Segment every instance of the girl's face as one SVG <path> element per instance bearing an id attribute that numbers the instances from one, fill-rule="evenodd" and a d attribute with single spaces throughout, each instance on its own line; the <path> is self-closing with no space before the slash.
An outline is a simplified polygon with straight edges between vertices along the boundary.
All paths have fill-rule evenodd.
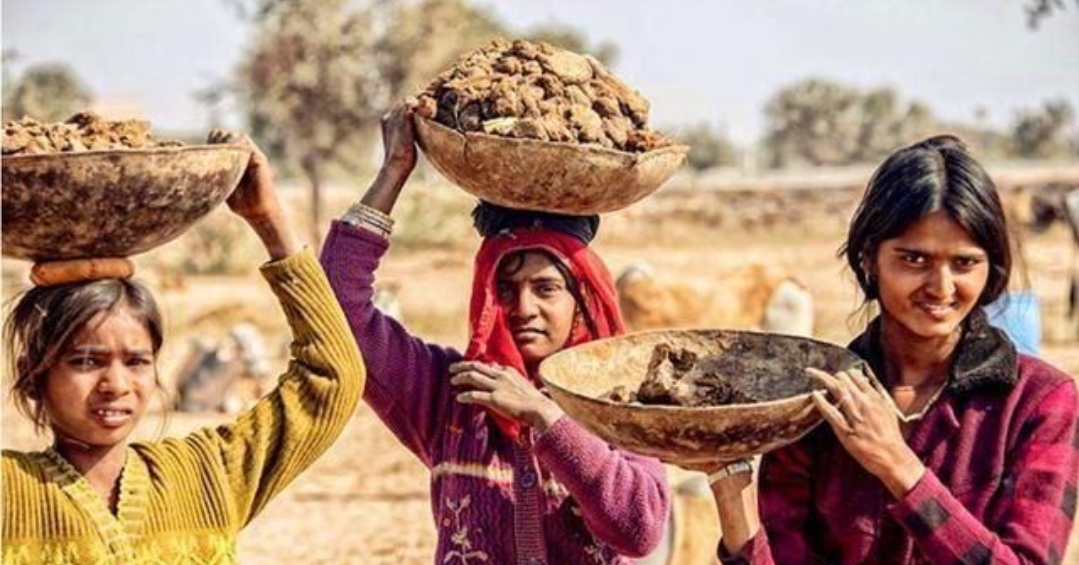
<path id="1" fill-rule="evenodd" d="M 55 437 L 74 440 L 92 447 L 111 447 L 124 442 L 143 415 L 156 384 L 155 358 L 150 335 L 143 322 L 121 308 L 113 312 L 103 311 L 94 316 L 75 337 L 46 376 L 42 398 Z"/>
<path id="2" fill-rule="evenodd" d="M 497 297 L 505 313 L 513 339 L 526 365 L 534 365 L 565 346 L 571 334 L 576 313 L 576 303 L 561 272 L 543 253 L 526 253 L 520 266 L 513 273 L 499 267 L 497 278 Z"/>
<path id="3" fill-rule="evenodd" d="M 975 306 L 986 286 L 990 267 L 987 254 L 974 240 L 968 232 L 943 211 L 936 211 L 913 223 L 900 236 L 881 242 L 869 271 L 878 285 L 880 302 L 885 324 L 913 338 L 927 339 L 948 338 L 956 335 L 962 322 Z"/>

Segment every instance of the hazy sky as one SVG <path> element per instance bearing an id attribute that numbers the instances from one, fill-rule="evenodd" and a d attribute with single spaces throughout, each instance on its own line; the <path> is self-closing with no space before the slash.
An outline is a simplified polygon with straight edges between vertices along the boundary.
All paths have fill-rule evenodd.
<path id="1" fill-rule="evenodd" d="M 724 126 L 738 142 L 752 141 L 762 133 L 764 103 L 779 87 L 812 75 L 828 77 L 863 87 L 892 85 L 907 99 L 917 98 L 929 104 L 941 118 L 971 122 L 978 105 L 988 109 L 990 124 L 1007 126 L 1019 107 L 1034 107 L 1049 98 L 1066 97 L 1079 110 L 1079 6 L 1070 1 L 1036 31 L 1028 30 L 1021 0 L 591 0 L 480 0 L 516 30 L 555 20 L 583 29 L 593 41 L 613 40 L 622 52 L 615 71 L 653 102 L 652 122 L 662 127 L 704 121 Z M 72 64 L 97 95 L 136 100 L 159 129 L 198 129 L 206 126 L 206 113 L 190 95 L 194 90 L 227 75 L 241 57 L 247 29 L 222 0 L 2 0 L 2 44 L 21 54 L 11 70 L 16 73 L 35 62 L 61 60 Z"/>

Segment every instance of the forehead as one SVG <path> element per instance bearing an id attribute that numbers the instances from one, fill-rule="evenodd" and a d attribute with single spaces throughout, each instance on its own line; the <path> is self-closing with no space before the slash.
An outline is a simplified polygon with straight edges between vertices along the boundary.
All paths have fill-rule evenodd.
<path id="1" fill-rule="evenodd" d="M 145 322 L 126 308 L 120 307 L 112 311 L 101 311 L 94 315 L 74 336 L 69 347 L 74 348 L 85 346 L 123 347 L 130 349 L 152 349 L 152 342 L 150 334 Z"/>
<path id="2" fill-rule="evenodd" d="M 899 248 L 941 253 L 956 252 L 985 252 L 974 238 L 973 235 L 944 211 L 935 211 L 919 219 L 913 223 L 902 233 L 896 237 L 882 242 L 882 247 L 891 248 Z"/>
<path id="3" fill-rule="evenodd" d="M 501 282 L 518 282 L 528 280 L 546 278 L 553 278 L 564 281 L 564 277 L 555 264 L 547 254 L 539 251 L 527 251 L 522 253 L 506 256 L 500 261 L 497 271 L 497 280 Z"/>

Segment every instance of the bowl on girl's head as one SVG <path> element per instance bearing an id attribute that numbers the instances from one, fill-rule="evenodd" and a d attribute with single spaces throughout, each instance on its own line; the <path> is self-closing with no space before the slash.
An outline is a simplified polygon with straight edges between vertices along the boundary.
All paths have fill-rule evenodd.
<path id="1" fill-rule="evenodd" d="M 540 363 L 539 374 L 549 394 L 571 418 L 612 445 L 677 465 L 696 466 L 760 454 L 786 445 L 805 435 L 822 420 L 809 395 L 821 386 L 807 376 L 804 369 L 809 366 L 832 372 L 852 368 L 863 362 L 845 347 L 806 338 L 757 332 L 726 330 L 663 330 L 636 333 L 594 341 L 558 352 Z M 698 395 L 704 405 L 658 405 L 610 397 L 643 395 L 650 389 L 641 385 L 671 368 L 662 354 L 669 353 L 677 366 L 680 357 L 693 359 L 694 368 L 685 370 L 683 382 L 696 379 L 681 400 Z M 708 399 L 719 399 L 722 405 L 707 405 Z"/>
<path id="2" fill-rule="evenodd" d="M 176 237 L 225 200 L 238 183 L 250 157 L 250 150 L 243 146 L 225 144 L 3 156 L 2 231 L 3 255 L 40 262 L 97 257 L 126 257 L 157 247 Z"/>

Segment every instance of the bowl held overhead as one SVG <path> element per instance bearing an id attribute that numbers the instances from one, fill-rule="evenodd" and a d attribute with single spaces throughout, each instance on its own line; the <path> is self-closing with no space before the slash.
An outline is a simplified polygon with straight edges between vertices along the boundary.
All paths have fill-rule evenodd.
<path id="1" fill-rule="evenodd" d="M 243 146 L 220 145 L 7 156 L 3 157 L 3 255 L 40 262 L 95 257 L 125 257 L 146 251 L 174 239 L 227 198 L 240 180 L 250 155 Z"/>

